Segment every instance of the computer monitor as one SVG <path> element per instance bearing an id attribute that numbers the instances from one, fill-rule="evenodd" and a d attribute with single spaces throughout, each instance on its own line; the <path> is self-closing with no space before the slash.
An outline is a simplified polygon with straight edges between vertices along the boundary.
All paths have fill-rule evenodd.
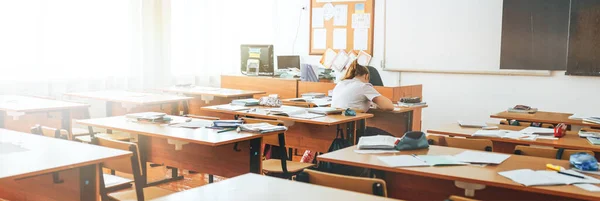
<path id="1" fill-rule="evenodd" d="M 243 44 L 240 46 L 241 52 L 241 70 L 242 74 L 249 75 L 253 75 L 270 76 L 274 75 L 273 45 L 255 45 Z"/>
<path id="2" fill-rule="evenodd" d="M 284 56 L 277 56 L 277 69 L 284 69 L 295 68 L 300 69 L 300 57 L 297 55 L 288 55 Z"/>

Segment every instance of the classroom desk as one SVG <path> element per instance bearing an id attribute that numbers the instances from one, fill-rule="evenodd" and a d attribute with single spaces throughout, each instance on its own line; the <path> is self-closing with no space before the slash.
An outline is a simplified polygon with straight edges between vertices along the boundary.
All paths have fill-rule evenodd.
<path id="1" fill-rule="evenodd" d="M 396 200 L 388 198 L 332 188 L 304 183 L 266 176 L 249 173 L 222 181 L 216 183 L 195 188 L 155 199 L 152 201 L 166 201 L 199 200 L 240 201 L 279 201 L 283 200 L 290 201 L 330 201 L 334 200 L 361 201 L 387 201 Z"/>
<path id="2" fill-rule="evenodd" d="M 263 91 L 269 94 L 278 94 L 282 98 L 296 98 L 298 95 L 298 83 L 299 79 L 291 78 L 292 79 L 285 78 L 281 78 L 261 76 L 249 76 L 227 75 L 221 75 L 221 87 L 224 88 L 244 90 L 257 91 Z"/>
<path id="3" fill-rule="evenodd" d="M 410 200 L 444 200 L 450 195 L 464 195 L 464 189 L 455 187 L 455 181 L 486 185 L 485 189 L 475 191 L 474 199 L 487 200 L 600 200 L 600 194 L 584 190 L 574 186 L 546 186 L 526 187 L 498 174 L 498 172 L 520 169 L 544 170 L 547 163 L 569 167 L 569 161 L 517 155 L 512 155 L 500 165 L 474 166 L 458 166 L 395 168 L 388 167 L 376 157 L 395 154 L 358 154 L 353 151 L 357 147 L 354 146 L 318 156 L 318 161 L 329 162 L 365 168 L 373 170 L 386 181 L 388 189 L 388 197 Z M 414 154 L 421 155 L 454 155 L 467 150 L 455 148 L 436 146 L 430 146 L 429 149 L 402 151 L 395 155 L 403 155 Z M 597 175 L 590 175 L 597 178 Z"/>
<path id="4" fill-rule="evenodd" d="M 279 135 L 279 138 L 283 138 L 284 132 L 260 133 L 239 132 L 233 131 L 221 133 L 217 130 L 205 128 L 191 129 L 172 126 L 165 124 L 140 123 L 132 121 L 123 116 L 108 117 L 84 120 L 76 120 L 78 124 L 99 128 L 109 129 L 131 133 L 139 148 L 141 164 L 148 162 L 163 163 L 168 166 L 227 177 L 231 177 L 250 172 L 261 173 L 262 169 L 262 145 L 263 137 Z M 187 118 L 176 116 L 169 116 L 173 119 L 172 123 L 185 121 Z M 148 184 L 153 185 L 166 182 L 171 180 L 163 180 Z M 203 121 L 210 125 L 211 121 L 195 119 L 193 121 Z M 142 166 L 142 171 L 145 176 L 146 167 Z M 181 178 L 170 178 L 173 180 Z"/>
<path id="5" fill-rule="evenodd" d="M 53 126 L 62 128 L 71 131 L 71 114 L 73 110 L 82 109 L 88 109 L 89 105 L 77 103 L 55 100 L 34 97 L 15 95 L 0 95 L 0 127 L 23 132 L 30 132 L 30 129 L 37 124 L 42 124 L 46 126 Z M 60 115 L 60 123 L 52 117 Z"/>
<path id="6" fill-rule="evenodd" d="M 252 91 L 233 89 L 194 86 L 190 87 L 182 87 L 172 86 L 174 87 L 162 88 L 159 90 L 163 91 L 181 94 L 187 96 L 193 97 L 193 99 L 189 100 L 189 114 L 198 115 L 211 116 L 213 113 L 207 113 L 200 110 L 201 107 L 213 105 L 227 104 L 236 99 L 240 99 L 251 98 L 255 95 L 266 94 L 262 91 Z"/>
<path id="7" fill-rule="evenodd" d="M 12 200 L 53 200 L 57 201 L 80 200 L 84 201 L 93 200 L 99 200 L 99 164 L 108 160 L 131 156 L 131 152 L 90 145 L 81 143 L 8 130 L 0 128 L 0 198 Z"/>
<path id="8" fill-rule="evenodd" d="M 106 116 L 124 115 L 130 113 L 155 111 L 153 112 L 162 112 L 170 114 L 179 115 L 180 111 L 179 106 L 180 102 L 185 105 L 185 101 L 192 99 L 192 97 L 178 96 L 173 95 L 125 91 L 94 91 L 92 92 L 88 92 L 66 93 L 65 95 L 74 97 L 104 101 L 106 104 Z M 163 104 L 170 104 L 172 107 L 163 107 Z M 188 111 L 184 111 L 185 114 Z"/>
<path id="9" fill-rule="evenodd" d="M 437 134 L 450 136 L 454 136 L 483 139 L 488 139 L 492 141 L 494 152 L 499 152 L 512 154 L 516 145 L 534 145 L 570 149 L 589 150 L 598 153 L 595 155 L 600 156 L 600 146 L 593 145 L 585 138 L 580 138 L 577 132 L 568 130 L 567 135 L 557 140 L 537 139 L 535 141 L 525 140 L 520 140 L 505 138 L 483 137 L 472 137 L 472 134 L 476 132 L 480 128 L 473 128 L 461 127 L 456 123 L 437 129 L 431 129 L 426 132 L 430 134 Z M 489 126 L 498 126 L 500 129 L 518 131 L 527 127 L 521 126 L 514 126 L 493 124 L 489 124 Z"/>
<path id="10" fill-rule="evenodd" d="M 491 118 L 497 118 L 511 120 L 517 120 L 521 121 L 534 122 L 555 124 L 564 123 L 568 125 L 600 127 L 600 124 L 596 124 L 584 122 L 583 120 L 579 120 L 569 119 L 572 114 L 568 113 L 564 113 L 550 112 L 539 111 L 533 114 L 515 113 L 504 111 L 499 113 L 490 115 Z"/>
<path id="11" fill-rule="evenodd" d="M 364 132 L 366 119 L 373 117 L 372 114 L 359 113 L 357 116 L 344 116 L 340 114 L 311 119 L 304 119 L 266 114 L 266 112 L 260 112 L 260 110 L 268 109 L 268 107 L 259 106 L 249 107 L 259 109 L 258 112 L 236 111 L 218 109 L 219 106 L 208 106 L 200 109 L 208 111 L 231 115 L 229 119 L 236 119 L 239 117 L 250 117 L 266 119 L 274 119 L 283 121 L 288 128 L 286 135 L 286 141 L 287 147 L 310 150 L 325 153 L 327 152 L 332 142 L 336 137 L 336 131 L 338 126 L 342 127 L 345 123 L 346 128 L 350 128 L 351 143 L 356 143 L 356 136 L 361 136 Z M 265 140 L 264 144 L 279 145 L 276 141 Z M 281 106 L 285 108 L 290 106 Z"/>
<path id="12" fill-rule="evenodd" d="M 376 127 L 387 131 L 397 137 L 402 137 L 405 132 L 415 130 L 420 130 L 420 126 L 416 127 L 413 122 L 415 110 L 420 112 L 423 108 L 429 107 L 426 105 L 421 106 L 411 107 L 403 107 L 395 106 L 394 111 L 385 111 L 377 109 L 372 108 L 367 112 L 374 115 L 374 117 L 367 119 L 367 126 Z M 282 102 L 284 105 L 310 108 L 318 106 L 314 103 L 306 102 L 292 101 L 292 99 L 283 99 Z M 419 121 L 418 125 L 420 125 L 420 117 Z"/>

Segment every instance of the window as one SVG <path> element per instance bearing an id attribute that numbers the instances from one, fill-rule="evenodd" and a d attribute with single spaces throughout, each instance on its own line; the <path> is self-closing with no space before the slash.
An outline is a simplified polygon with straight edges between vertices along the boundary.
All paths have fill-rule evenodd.
<path id="1" fill-rule="evenodd" d="M 97 78 L 110 76 L 117 77 L 130 75 L 132 68 L 141 65 L 141 51 L 140 32 L 141 8 L 139 0 L 6 0 L 0 2 L 0 71 L 0 79 L 7 80 L 37 80 L 56 79 Z"/>

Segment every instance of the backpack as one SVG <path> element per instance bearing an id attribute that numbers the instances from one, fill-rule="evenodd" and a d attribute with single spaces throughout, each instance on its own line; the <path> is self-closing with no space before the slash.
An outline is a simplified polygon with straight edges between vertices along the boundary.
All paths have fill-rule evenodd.
<path id="1" fill-rule="evenodd" d="M 354 167 L 326 162 L 320 162 L 318 166 L 318 170 L 320 171 L 332 173 L 343 174 L 347 175 L 349 174 L 353 174 L 353 169 L 357 169 Z M 337 129 L 336 137 L 331 144 L 327 152 L 331 152 L 342 149 L 352 146 L 352 143 L 345 139 L 343 129 L 338 126 Z"/>

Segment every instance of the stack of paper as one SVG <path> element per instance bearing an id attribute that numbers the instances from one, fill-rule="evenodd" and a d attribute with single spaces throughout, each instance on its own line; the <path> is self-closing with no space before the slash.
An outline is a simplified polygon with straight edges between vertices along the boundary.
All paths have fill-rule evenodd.
<path id="1" fill-rule="evenodd" d="M 600 124 L 600 117 L 586 117 L 588 118 L 583 118 L 583 121 L 587 123 Z"/>
<path id="2" fill-rule="evenodd" d="M 361 150 L 364 149 L 394 149 L 396 141 L 400 139 L 390 136 L 381 135 L 377 135 L 375 136 L 365 136 L 360 138 L 358 144 L 357 143 L 357 148 Z"/>
<path id="3" fill-rule="evenodd" d="M 486 164 L 500 164 L 504 161 L 510 157 L 510 155 L 505 154 L 493 153 L 489 152 L 471 151 L 465 151 L 461 153 L 454 156 L 456 160 L 463 162 L 469 163 Z"/>
<path id="4" fill-rule="evenodd" d="M 243 124 L 243 120 L 214 120 L 213 123 L 215 127 L 237 127 Z"/>
<path id="5" fill-rule="evenodd" d="M 295 118 L 308 119 L 312 119 L 321 117 L 325 117 L 326 116 L 321 114 L 309 113 L 306 108 L 292 107 L 280 107 L 282 108 L 277 108 L 269 110 L 269 114 L 282 116 L 286 116 Z"/>
<path id="6" fill-rule="evenodd" d="M 255 123 L 253 124 L 244 124 L 240 126 L 241 130 L 245 131 L 254 132 L 266 133 L 271 132 L 279 131 L 283 131 L 287 130 L 287 127 L 283 126 L 277 126 L 266 123 Z"/>
<path id="7" fill-rule="evenodd" d="M 528 128 L 525 128 L 518 132 L 520 132 L 526 134 L 547 135 L 553 135 L 554 133 L 554 129 L 550 128 L 531 127 L 526 127 Z"/>
<path id="8" fill-rule="evenodd" d="M 538 136 L 536 135 L 526 134 L 519 132 L 515 131 L 503 130 L 479 130 L 472 134 L 472 136 L 477 137 L 487 137 L 506 138 L 520 140 L 536 140 Z"/>
<path id="9" fill-rule="evenodd" d="M 219 109 L 233 111 L 249 110 L 248 109 L 250 108 L 246 107 L 237 105 L 226 104 L 228 105 L 220 105 L 215 108 Z"/>
<path id="10" fill-rule="evenodd" d="M 440 155 L 436 156 L 432 155 L 420 155 L 416 156 L 408 155 L 399 155 L 395 156 L 381 156 L 377 158 L 390 167 L 408 167 L 431 166 L 439 166 L 462 165 L 467 165 L 467 163 L 460 162 L 456 160 L 453 156 L 445 155 Z"/>
<path id="11" fill-rule="evenodd" d="M 539 186 L 562 185 L 579 184 L 584 183 L 595 184 L 599 184 L 600 180 L 594 178 L 577 172 L 572 170 L 567 170 L 563 171 L 563 172 L 584 177 L 583 179 L 571 176 L 560 174 L 555 171 L 550 171 L 542 170 L 536 171 L 529 169 L 520 169 L 516 170 L 508 171 L 497 173 L 516 182 L 522 184 L 526 186 Z"/>
<path id="12" fill-rule="evenodd" d="M 308 112 L 313 113 L 325 115 L 334 114 L 338 114 L 343 112 L 343 109 L 341 109 L 330 107 L 318 107 L 314 108 L 310 108 L 309 107 Z"/>
<path id="13" fill-rule="evenodd" d="M 250 98 L 251 99 L 240 99 L 234 100 L 230 103 L 233 105 L 244 106 L 254 106 L 259 105 L 259 100 Z"/>
<path id="14" fill-rule="evenodd" d="M 127 118 L 140 119 L 146 119 L 151 120 L 163 118 L 165 115 L 166 117 L 166 113 L 154 112 L 143 112 L 141 113 L 137 113 L 127 114 L 126 116 Z"/>
<path id="15" fill-rule="evenodd" d="M 578 135 L 583 138 L 588 137 L 600 137 L 600 131 L 590 131 L 582 129 L 578 132 Z"/>
<path id="16" fill-rule="evenodd" d="M 487 127 L 487 124 L 485 122 L 475 121 L 463 121 L 459 120 L 458 123 L 461 127 L 469 127 L 480 128 Z"/>

